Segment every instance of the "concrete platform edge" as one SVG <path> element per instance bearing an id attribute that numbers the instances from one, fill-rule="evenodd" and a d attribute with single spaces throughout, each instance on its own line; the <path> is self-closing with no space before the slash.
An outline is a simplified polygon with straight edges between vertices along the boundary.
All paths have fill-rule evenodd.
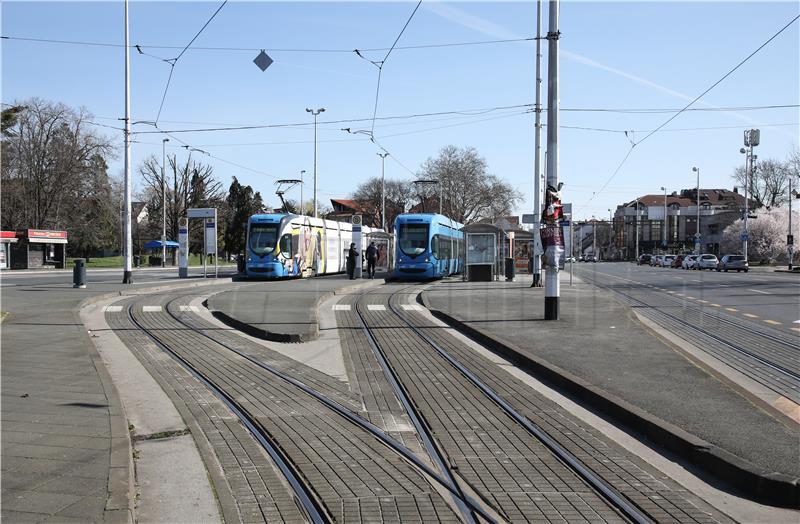
<path id="1" fill-rule="evenodd" d="M 562 369 L 543 360 L 526 355 L 512 343 L 502 340 L 443 311 L 431 308 L 430 302 L 426 298 L 426 291 L 421 291 L 417 299 L 437 318 L 520 368 L 553 386 L 568 393 L 605 416 L 609 417 L 647 438 L 652 442 L 669 450 L 714 478 L 734 487 L 741 491 L 743 495 L 757 502 L 800 510 L 800 479 L 764 470 L 675 426 L 652 415 Z"/>
<path id="2" fill-rule="evenodd" d="M 87 340 L 85 346 L 100 379 L 109 405 L 110 425 L 112 443 L 111 447 L 106 506 L 103 515 L 103 522 L 122 523 L 135 523 L 135 481 L 132 445 L 126 417 L 117 389 L 96 348 L 91 341 Z M 229 283 L 228 278 L 181 283 L 134 288 L 130 291 L 143 292 L 152 292 L 185 287 L 193 287 L 216 284 Z M 118 291 L 89 297 L 80 303 L 72 313 L 76 323 L 83 324 L 79 311 L 89 305 L 126 294 Z"/>
<path id="3" fill-rule="evenodd" d="M 352 284 L 333 291 L 327 291 L 318 296 L 313 306 L 315 315 L 314 331 L 303 333 L 280 333 L 267 330 L 234 318 L 222 311 L 208 309 L 207 299 L 202 303 L 216 319 L 228 326 L 252 337 L 267 341 L 283 343 L 293 343 L 310 342 L 319 339 L 319 322 L 318 313 L 319 305 L 326 300 L 336 295 L 345 294 L 364 288 L 378 285 L 384 281 L 380 280 L 369 280 Z"/>

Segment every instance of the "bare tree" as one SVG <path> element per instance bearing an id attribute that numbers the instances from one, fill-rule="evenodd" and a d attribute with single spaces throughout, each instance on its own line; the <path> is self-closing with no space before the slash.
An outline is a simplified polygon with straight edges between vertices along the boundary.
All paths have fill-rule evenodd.
<path id="1" fill-rule="evenodd" d="M 392 229 L 395 218 L 404 211 L 413 198 L 412 184 L 405 180 L 385 180 L 385 197 L 386 225 L 388 230 Z M 355 192 L 351 195 L 353 199 L 359 201 L 369 214 L 372 222 L 377 225 L 382 224 L 382 181 L 380 177 L 373 177 L 359 185 Z"/>
<path id="2" fill-rule="evenodd" d="M 443 195 L 442 209 L 444 214 L 459 222 L 467 224 L 483 219 L 493 220 L 501 216 L 508 215 L 522 199 L 522 194 L 514 188 L 494 175 L 488 173 L 486 161 L 477 152 L 474 148 L 462 148 L 450 145 L 443 148 L 437 158 L 430 158 L 424 162 L 418 175 L 422 179 L 436 179 L 440 185 L 436 191 Z"/>
<path id="3" fill-rule="evenodd" d="M 92 130 L 87 122 L 91 115 L 84 109 L 73 110 L 64 105 L 47 102 L 34 98 L 14 107 L 13 113 L 4 112 L 2 135 L 2 208 L 2 228 L 14 229 L 25 227 L 43 229 L 66 228 L 72 221 L 71 213 L 80 208 L 80 203 L 73 200 L 83 195 L 87 182 L 95 181 L 108 183 L 104 168 L 98 175 L 98 166 L 114 155 L 111 140 Z"/>
<path id="4" fill-rule="evenodd" d="M 168 156 L 165 174 L 166 196 L 166 216 L 168 237 L 177 238 L 179 219 L 185 217 L 189 208 L 206 207 L 222 207 L 225 196 L 222 183 L 214 178 L 213 167 L 193 160 L 190 152 L 184 163 L 178 164 L 177 155 Z M 154 218 L 161 216 L 162 202 L 161 165 L 154 155 L 143 161 L 137 170 L 145 183 L 143 198 L 148 204 L 148 214 L 151 218 L 148 225 L 148 235 L 153 238 L 161 238 L 161 221 Z M 190 224 L 190 239 L 201 238 L 203 224 L 196 221 Z M 191 250 L 196 252 L 201 249 L 198 239 L 191 242 Z M 224 224 L 217 224 L 217 231 L 221 233 L 224 229 Z"/>
<path id="5" fill-rule="evenodd" d="M 788 182 L 792 172 L 791 155 L 790 159 L 784 162 L 772 159 L 759 160 L 755 162 L 755 168 L 749 181 L 749 198 L 756 202 L 756 207 L 774 208 L 786 203 L 788 196 Z M 745 166 L 738 166 L 732 176 L 739 187 L 745 188 Z"/>

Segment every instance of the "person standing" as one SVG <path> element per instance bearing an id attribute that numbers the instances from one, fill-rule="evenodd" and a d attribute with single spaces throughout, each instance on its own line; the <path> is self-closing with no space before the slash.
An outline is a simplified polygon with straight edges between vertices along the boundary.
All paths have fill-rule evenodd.
<path id="1" fill-rule="evenodd" d="M 354 272 L 355 268 L 359 255 L 355 247 L 355 243 L 351 243 L 348 252 L 346 261 L 346 265 L 347 273 L 350 280 L 354 279 Z"/>
<path id="2" fill-rule="evenodd" d="M 366 255 L 368 272 L 368 278 L 374 279 L 375 269 L 378 254 L 378 250 L 373 240 L 368 247 L 366 251 Z"/>

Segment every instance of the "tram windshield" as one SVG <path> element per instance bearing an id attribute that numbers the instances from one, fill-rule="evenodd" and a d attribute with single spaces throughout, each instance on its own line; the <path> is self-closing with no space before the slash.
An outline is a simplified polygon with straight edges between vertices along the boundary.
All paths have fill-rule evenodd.
<path id="1" fill-rule="evenodd" d="M 426 224 L 400 224 L 399 245 L 402 252 L 409 256 L 416 256 L 425 252 L 428 246 L 428 231 L 429 226 Z"/>
<path id="2" fill-rule="evenodd" d="M 278 224 L 258 224 L 254 223 L 250 225 L 249 244 L 251 250 L 258 255 L 265 255 L 274 251 L 277 242 L 278 230 Z"/>

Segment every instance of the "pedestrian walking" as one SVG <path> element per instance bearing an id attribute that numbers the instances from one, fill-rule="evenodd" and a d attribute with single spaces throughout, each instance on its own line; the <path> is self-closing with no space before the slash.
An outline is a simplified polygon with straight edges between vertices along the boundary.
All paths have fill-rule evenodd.
<path id="1" fill-rule="evenodd" d="M 366 251 L 366 255 L 368 272 L 368 278 L 374 279 L 375 269 L 378 254 L 378 250 L 373 240 L 368 247 Z"/>
<path id="2" fill-rule="evenodd" d="M 354 274 L 356 263 L 358 259 L 359 255 L 355 247 L 356 245 L 355 243 L 351 243 L 348 252 L 346 262 L 347 273 L 350 280 L 355 279 Z"/>

